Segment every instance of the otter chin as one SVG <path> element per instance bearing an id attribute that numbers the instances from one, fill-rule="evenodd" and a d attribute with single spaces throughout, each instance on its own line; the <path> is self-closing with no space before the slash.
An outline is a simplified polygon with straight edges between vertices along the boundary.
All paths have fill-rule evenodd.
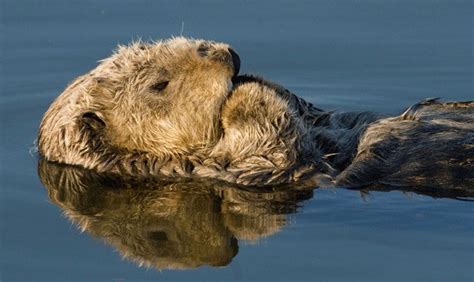
<path id="1" fill-rule="evenodd" d="M 436 99 L 428 99 L 410 107 L 399 115 L 391 117 L 371 112 L 341 112 L 325 111 L 316 107 L 277 84 L 254 75 L 239 75 L 240 58 L 230 46 L 224 43 L 178 37 L 169 40 L 147 43 L 140 42 L 121 47 L 110 57 L 102 61 L 98 66 L 69 85 L 46 112 L 40 126 L 38 141 L 39 152 L 45 160 L 80 166 L 100 172 L 141 176 L 165 176 L 214 178 L 244 185 L 276 185 L 307 181 L 319 186 L 335 186 L 356 187 L 381 184 L 400 186 L 413 186 L 437 189 L 474 189 L 474 102 L 441 102 Z"/>

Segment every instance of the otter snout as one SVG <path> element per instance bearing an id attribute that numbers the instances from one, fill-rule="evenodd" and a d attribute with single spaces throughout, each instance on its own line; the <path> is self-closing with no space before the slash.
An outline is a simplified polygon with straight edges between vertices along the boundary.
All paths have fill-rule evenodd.
<path id="1" fill-rule="evenodd" d="M 228 65 L 232 67 L 233 71 L 233 77 L 237 76 L 240 70 L 240 58 L 238 54 L 230 47 L 226 48 L 221 46 L 215 46 L 206 42 L 200 44 L 197 50 L 198 54 L 202 57 L 206 57 L 210 59 L 223 62 Z"/>
<path id="2" fill-rule="evenodd" d="M 228 48 L 229 53 L 231 54 L 232 62 L 234 69 L 234 77 L 237 76 L 240 70 L 240 58 L 236 52 L 231 48 Z"/>

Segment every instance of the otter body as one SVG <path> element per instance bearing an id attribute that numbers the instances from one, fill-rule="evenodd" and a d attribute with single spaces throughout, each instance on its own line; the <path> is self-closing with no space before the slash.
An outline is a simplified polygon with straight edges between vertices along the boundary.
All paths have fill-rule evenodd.
<path id="1" fill-rule="evenodd" d="M 311 180 L 317 185 L 362 186 L 377 183 L 405 186 L 413 185 L 443 189 L 473 189 L 474 183 L 474 102 L 442 103 L 435 100 L 427 100 L 411 107 L 400 116 L 388 117 L 369 112 L 355 113 L 341 113 L 327 112 L 317 108 L 278 85 L 253 76 L 238 76 L 240 61 L 236 53 L 226 44 L 181 38 L 155 43 L 136 43 L 128 47 L 122 47 L 111 57 L 101 62 L 97 68 L 77 79 L 61 94 L 46 113 L 41 124 L 38 141 L 40 154 L 47 160 L 76 165 L 102 172 L 148 176 L 155 175 L 216 178 L 245 185 L 272 185 Z"/>

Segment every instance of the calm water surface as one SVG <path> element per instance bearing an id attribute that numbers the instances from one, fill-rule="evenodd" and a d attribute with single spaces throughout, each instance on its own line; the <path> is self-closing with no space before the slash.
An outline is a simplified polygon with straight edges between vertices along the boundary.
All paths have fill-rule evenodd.
<path id="1" fill-rule="evenodd" d="M 278 82 L 324 109 L 363 110 L 397 113 L 407 106 L 427 97 L 441 97 L 447 100 L 473 100 L 472 1 L 443 0 L 379 1 L 225 1 L 24 1 L 2 0 L 0 8 L 1 80 L 1 108 L 0 281 L 228 281 L 232 280 L 277 281 L 469 281 L 474 280 L 474 205 L 468 202 L 397 192 L 374 192 L 361 198 L 359 192 L 340 189 L 283 194 L 236 191 L 225 187 L 206 187 L 200 192 L 157 189 L 152 196 L 131 190 L 127 195 L 98 189 L 96 194 L 82 195 L 84 202 L 77 203 L 53 186 L 46 189 L 39 180 L 37 158 L 30 153 L 42 114 L 70 80 L 94 67 L 99 59 L 107 57 L 116 45 L 140 38 L 147 40 L 179 35 L 184 25 L 183 35 L 229 42 L 242 58 L 242 73 L 254 72 Z M 135 259 L 121 259 L 128 244 L 120 235 L 125 232 L 90 226 L 82 234 L 76 224 L 90 216 L 100 223 L 110 219 L 113 226 L 131 226 L 130 234 L 143 230 L 136 238 L 149 238 L 142 245 L 180 238 L 181 244 L 170 246 L 159 243 L 157 253 L 193 255 L 214 235 L 217 243 L 205 251 L 210 257 L 194 255 L 194 262 L 221 266 L 203 266 L 186 270 L 157 270 L 153 267 L 139 267 Z M 145 210 L 143 224 L 127 217 L 135 209 Z M 155 198 L 167 208 L 164 216 L 145 203 L 155 203 Z M 130 203 L 129 211 L 121 205 L 136 197 L 145 199 L 140 204 Z M 192 259 L 181 264 L 192 266 Z"/>

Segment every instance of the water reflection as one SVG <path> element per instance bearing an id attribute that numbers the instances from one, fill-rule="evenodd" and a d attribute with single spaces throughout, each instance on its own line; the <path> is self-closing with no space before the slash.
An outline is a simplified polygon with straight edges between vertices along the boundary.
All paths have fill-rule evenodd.
<path id="1" fill-rule="evenodd" d="M 302 201 L 313 197 L 313 189 L 289 187 L 268 190 L 246 188 L 212 180 L 196 180 L 169 178 L 140 180 L 101 174 L 75 167 L 56 164 L 39 160 L 39 176 L 48 191 L 50 199 L 64 210 L 67 217 L 83 230 L 113 246 L 126 258 L 140 265 L 161 269 L 168 268 L 176 269 L 193 268 L 203 265 L 220 266 L 229 264 L 238 251 L 238 240 L 257 241 L 261 238 L 277 233 L 287 222 L 287 214 L 294 213 Z M 380 191 L 387 192 L 395 190 L 412 192 L 437 197 L 457 198 L 474 197 L 474 191 L 450 190 L 446 191 L 384 186 L 377 185 L 361 189 L 362 194 L 372 191 Z"/>
<path id="2" fill-rule="evenodd" d="M 124 257 L 141 265 L 160 269 L 169 268 L 193 268 L 202 265 L 220 266 L 227 265 L 238 252 L 238 239 L 254 241 L 277 232 L 287 223 L 286 214 L 295 212 L 300 202 L 313 196 L 312 190 L 282 189 L 278 191 L 246 190 L 220 182 L 208 180 L 191 181 L 172 179 L 150 179 L 146 180 L 126 179 L 97 174 L 80 168 L 39 161 L 39 177 L 47 189 L 50 199 L 64 210 L 67 217 L 85 231 L 115 247 Z"/>

